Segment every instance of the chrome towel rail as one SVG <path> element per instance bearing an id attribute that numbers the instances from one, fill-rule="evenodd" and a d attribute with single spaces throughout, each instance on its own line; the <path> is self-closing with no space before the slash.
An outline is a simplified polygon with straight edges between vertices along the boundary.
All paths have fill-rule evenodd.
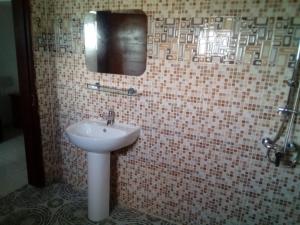
<path id="1" fill-rule="evenodd" d="M 99 91 L 104 92 L 121 95 L 132 96 L 137 96 L 141 95 L 137 92 L 137 90 L 131 87 L 127 89 L 123 88 L 119 88 L 102 85 L 101 86 L 99 82 L 97 82 L 93 84 L 87 83 L 87 89 L 95 90 Z"/>

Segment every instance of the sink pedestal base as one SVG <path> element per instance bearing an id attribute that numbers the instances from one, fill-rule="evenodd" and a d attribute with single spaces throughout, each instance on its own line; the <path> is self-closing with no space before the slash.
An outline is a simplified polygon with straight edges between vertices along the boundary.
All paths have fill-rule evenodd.
<path id="1" fill-rule="evenodd" d="M 88 218 L 92 221 L 99 221 L 104 219 L 109 216 L 110 183 L 110 153 L 98 153 L 88 152 Z"/>

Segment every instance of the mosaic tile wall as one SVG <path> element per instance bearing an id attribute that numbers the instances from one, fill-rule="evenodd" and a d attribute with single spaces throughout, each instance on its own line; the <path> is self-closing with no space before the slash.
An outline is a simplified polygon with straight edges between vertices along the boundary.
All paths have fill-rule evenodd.
<path id="1" fill-rule="evenodd" d="M 300 2 L 284 0 L 262 1 L 188 0 L 152 0 L 109 1 L 91 0 L 32 0 L 32 20 L 33 40 L 43 142 L 45 165 L 48 181 L 63 180 L 79 188 L 86 187 L 87 165 L 85 153 L 70 144 L 64 134 L 64 129 L 71 123 L 86 118 L 97 118 L 108 109 L 113 108 L 117 114 L 117 121 L 140 125 L 143 131 L 136 145 L 112 154 L 112 203 L 134 208 L 184 224 L 234 224 L 300 224 L 300 169 L 276 168 L 266 160 L 260 141 L 262 137 L 274 135 L 280 124 L 280 116 L 276 113 L 277 107 L 285 105 L 288 89 L 285 80 L 290 79 L 295 63 L 296 44 L 300 37 Z M 100 74 L 87 71 L 84 58 L 83 19 L 87 11 L 103 9 L 142 9 L 148 15 L 148 50 L 147 69 L 141 77 Z M 128 97 L 94 92 L 85 88 L 87 83 L 96 83 L 122 88 L 134 87 L 141 93 L 141 97 Z M 294 133 L 300 142 L 298 131 Z"/>

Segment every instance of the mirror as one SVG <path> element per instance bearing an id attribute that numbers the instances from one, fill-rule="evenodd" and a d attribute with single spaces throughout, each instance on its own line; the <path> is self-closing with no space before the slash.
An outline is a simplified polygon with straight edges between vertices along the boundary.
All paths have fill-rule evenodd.
<path id="1" fill-rule="evenodd" d="M 95 72 L 129 75 L 139 75 L 143 74 L 146 68 L 147 30 L 147 17 L 141 10 L 133 10 L 129 11 L 119 11 L 115 12 L 109 11 L 92 11 L 87 14 L 84 23 L 85 53 L 86 63 L 88 70 Z"/>

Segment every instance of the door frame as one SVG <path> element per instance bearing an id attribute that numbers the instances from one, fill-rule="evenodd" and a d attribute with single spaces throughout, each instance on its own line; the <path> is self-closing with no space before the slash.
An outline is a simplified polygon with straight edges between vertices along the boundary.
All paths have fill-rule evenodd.
<path id="1" fill-rule="evenodd" d="M 28 183 L 34 186 L 41 187 L 45 186 L 45 179 L 41 138 L 41 134 L 39 114 L 37 100 L 37 94 L 35 82 L 35 74 L 32 45 L 30 8 L 30 0 L 11 0 L 12 5 L 14 25 L 17 61 L 19 84 L 21 98 L 22 120 L 22 124 L 24 135 L 26 158 L 28 179 Z"/>

